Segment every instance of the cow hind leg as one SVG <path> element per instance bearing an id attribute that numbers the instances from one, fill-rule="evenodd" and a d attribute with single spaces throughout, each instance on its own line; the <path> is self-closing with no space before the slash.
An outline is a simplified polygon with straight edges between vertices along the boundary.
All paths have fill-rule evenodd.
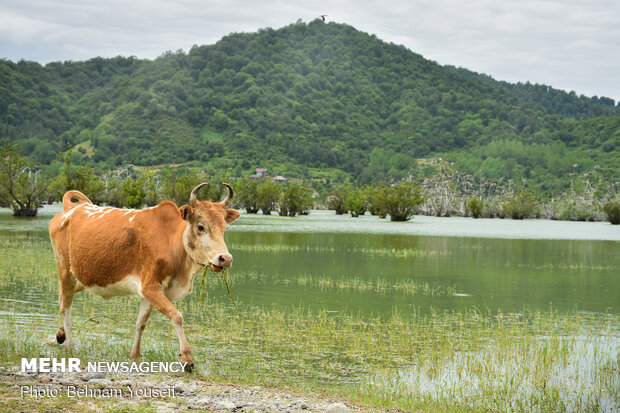
<path id="1" fill-rule="evenodd" d="M 56 339 L 59 345 L 65 342 L 66 337 L 65 333 L 64 326 L 61 326 L 57 332 L 56 335 Z M 62 316 L 62 289 L 59 282 L 59 302 L 60 312 Z"/>
<path id="2" fill-rule="evenodd" d="M 64 328 L 62 325 L 57 332 L 56 335 L 56 339 L 59 345 L 65 342 L 66 337 L 65 333 Z"/>
<path id="3" fill-rule="evenodd" d="M 136 324 L 136 332 L 134 342 L 131 350 L 130 357 L 134 362 L 140 357 L 141 351 L 140 347 L 142 334 L 146 326 L 147 321 L 153 308 L 151 304 L 148 300 L 143 298 L 140 303 L 140 307 L 138 316 Z"/>
<path id="4" fill-rule="evenodd" d="M 65 322 L 65 312 L 63 306 L 62 292 L 60 290 L 59 295 L 59 299 L 60 313 L 63 318 L 63 325 L 59 329 L 56 334 L 56 339 L 58 344 L 62 344 L 66 341 L 65 326 L 64 328 Z M 75 289 L 74 294 L 84 289 L 84 286 L 80 284 Z M 68 307 L 69 314 L 66 315 L 70 327 L 70 307 Z"/>
<path id="5" fill-rule="evenodd" d="M 62 317 L 62 325 L 56 335 L 57 342 L 60 344 L 65 343 L 65 351 L 69 351 L 72 346 L 71 325 L 70 316 L 72 304 L 76 286 L 76 280 L 69 272 L 59 268 L 59 272 L 60 276 L 59 281 L 59 301 L 60 313 Z"/>
<path id="6" fill-rule="evenodd" d="M 68 308 L 61 308 L 61 315 L 63 320 L 63 324 L 58 331 L 56 337 L 58 343 L 62 344 L 64 341 L 65 349 L 68 353 L 73 345 L 72 340 L 71 330 L 70 313 L 71 310 L 69 306 Z"/>

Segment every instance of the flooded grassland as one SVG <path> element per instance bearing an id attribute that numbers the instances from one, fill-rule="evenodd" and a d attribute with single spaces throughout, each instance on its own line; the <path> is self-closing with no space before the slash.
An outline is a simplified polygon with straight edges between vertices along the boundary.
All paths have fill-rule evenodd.
<path id="1" fill-rule="evenodd" d="M 359 406 L 413 410 L 617 411 L 620 407 L 619 351 L 620 347 L 620 229 L 605 223 L 586 223 L 417 217 L 406 223 L 391 223 L 369 215 L 356 219 L 316 210 L 310 216 L 289 218 L 244 215 L 227 230 L 226 241 L 235 261 L 227 277 L 242 318 L 237 317 L 218 275 L 208 272 L 200 294 L 201 278 L 196 279 L 193 293 L 176 304 L 184 316 L 187 338 L 194 352 L 198 379 L 321 393 Z M 46 227 L 57 206 L 43 208 L 35 220 L 16 220 L 4 209 L 0 214 L 0 361 L 7 370 L 17 365 L 21 357 L 65 357 L 64 350 L 55 343 L 54 335 L 59 325 L 57 275 Z M 83 291 L 76 296 L 72 311 L 76 348 L 71 355 L 85 361 L 128 361 L 138 307 L 137 297 L 118 297 L 107 301 Z M 177 339 L 169 320 L 154 311 L 143 337 L 143 361 L 178 361 Z"/>

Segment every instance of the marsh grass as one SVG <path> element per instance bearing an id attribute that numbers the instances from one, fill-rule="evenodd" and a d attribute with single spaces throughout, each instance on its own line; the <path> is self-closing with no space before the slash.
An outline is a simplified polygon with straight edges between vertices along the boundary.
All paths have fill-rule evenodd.
<path id="1" fill-rule="evenodd" d="M 608 314 L 560 313 L 552 309 L 517 313 L 493 313 L 473 308 L 458 312 L 436 311 L 378 316 L 314 311 L 300 307 L 290 310 L 240 305 L 241 318 L 237 317 L 229 304 L 182 299 L 177 305 L 185 316 L 185 330 L 193 351 L 199 375 L 212 380 L 329 393 L 371 407 L 439 411 L 613 411 L 620 408 L 620 385 L 618 361 L 620 321 L 617 315 Z M 54 334 L 60 323 L 56 301 L 57 291 L 56 270 L 47 240 L 19 236 L 1 240 L 0 290 L 14 292 L 14 296 L 2 295 L 0 318 L 0 364 L 17 368 L 21 357 L 63 357 L 67 354 L 55 341 Z M 120 297 L 107 301 L 81 292 L 75 299 L 72 315 L 76 347 L 71 354 L 83 361 L 128 361 L 138 305 L 136 297 Z M 154 312 L 145 331 L 142 348 L 144 361 L 172 361 L 178 358 L 178 341 L 171 325 L 163 315 Z M 336 289 L 396 289 L 384 280 L 367 281 L 351 279 L 330 280 L 326 277 L 300 276 L 290 282 Z M 223 288 L 218 277 L 208 277 L 207 288 Z M 230 274 L 233 291 L 235 277 L 249 277 L 253 274 Z M 402 285 L 401 290 L 420 288 Z"/>
<path id="2" fill-rule="evenodd" d="M 539 270 L 552 270 L 557 269 L 573 271 L 613 271 L 615 270 L 613 266 L 609 265 L 583 264 L 585 263 L 570 263 L 554 264 L 550 263 L 539 265 L 520 263 L 516 265 L 519 268 L 535 268 Z M 505 266 L 509 268 L 510 264 Z"/>
<path id="3" fill-rule="evenodd" d="M 433 257 L 450 255 L 450 251 L 442 251 L 425 249 L 407 248 L 355 247 L 350 247 L 345 250 L 331 246 L 313 245 L 301 245 L 277 243 L 269 244 L 251 244 L 235 243 L 235 251 L 254 252 L 261 253 L 270 252 L 274 253 L 289 252 L 312 252 L 335 253 L 342 252 L 362 254 L 366 256 L 375 257 L 406 258 Z"/>
<path id="4" fill-rule="evenodd" d="M 346 397 L 368 406 L 410 409 L 457 406 L 473 410 L 555 411 L 559 410 L 584 411 L 600 409 L 610 411 L 618 407 L 620 383 L 617 357 L 620 340 L 617 334 L 618 320 L 615 316 L 572 314 L 562 316 L 552 311 L 517 314 L 485 314 L 474 310 L 457 313 L 384 317 L 364 320 L 354 315 L 333 316 L 325 312 L 264 310 L 244 307 L 241 321 L 226 305 L 208 305 L 199 316 L 187 321 L 186 330 L 199 368 L 198 374 L 212 380 L 326 392 Z M 105 308 L 107 317 L 98 318 L 98 323 L 86 322 L 83 316 L 74 317 L 76 348 L 71 354 L 83 361 L 127 360 L 132 338 L 133 317 L 123 318 L 127 308 L 122 304 Z M 13 367 L 21 357 L 45 356 L 62 357 L 66 354 L 54 341 L 55 324 L 46 319 L 36 318 L 25 320 L 3 315 L 0 330 L 0 362 Z M 143 361 L 177 360 L 177 341 L 173 331 L 162 315 L 154 315 L 145 334 Z"/>
<path id="5" fill-rule="evenodd" d="M 419 295 L 430 296 L 449 296 L 463 293 L 455 286 L 445 286 L 434 283 L 423 282 L 407 279 L 390 280 L 380 277 L 367 280 L 357 277 L 351 277 L 347 278 L 335 275 L 326 275 L 298 274 L 288 278 L 265 277 L 256 272 L 229 273 L 229 284 L 233 286 L 243 281 L 260 279 L 273 285 L 294 285 L 309 288 L 317 288 L 322 290 L 353 291 L 361 293 L 366 292 L 372 292 L 382 295 L 395 292 L 401 293 L 407 296 Z M 201 289 L 214 288 L 220 284 L 219 277 L 215 276 L 207 276 L 201 283 Z"/>

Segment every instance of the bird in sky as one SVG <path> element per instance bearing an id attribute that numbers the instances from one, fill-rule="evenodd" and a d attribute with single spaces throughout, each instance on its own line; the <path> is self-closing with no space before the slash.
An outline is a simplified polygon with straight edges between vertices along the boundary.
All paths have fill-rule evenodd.
<path id="1" fill-rule="evenodd" d="M 328 16 L 326 15 L 322 15 L 318 16 L 321 17 L 324 22 L 327 20 L 325 18 Z"/>

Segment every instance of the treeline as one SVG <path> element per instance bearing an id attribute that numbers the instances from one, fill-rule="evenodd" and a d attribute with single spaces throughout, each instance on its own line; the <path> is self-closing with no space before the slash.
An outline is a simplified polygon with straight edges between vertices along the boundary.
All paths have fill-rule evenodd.
<path id="1" fill-rule="evenodd" d="M 456 171 L 439 173 L 417 179 L 412 175 L 403 179 L 362 186 L 335 184 L 329 192 L 319 193 L 314 187 L 297 182 L 283 185 L 268 179 L 254 179 L 230 177 L 223 174 L 210 175 L 186 170 L 165 168 L 157 172 L 124 167 L 98 174 L 91 168 L 73 165 L 72 149 L 63 155 L 64 167 L 62 173 L 48 180 L 35 165 L 22 156 L 14 145 L 0 146 L 0 205 L 12 207 L 16 216 L 34 216 L 42 204 L 61 200 L 67 190 L 80 190 L 96 204 L 105 204 L 116 207 L 139 208 L 156 205 L 164 200 L 171 200 L 180 206 L 186 204 L 191 190 L 201 182 L 213 182 L 201 192 L 204 200 L 220 200 L 224 195 L 223 187 L 217 183 L 227 181 L 234 185 L 236 194 L 232 206 L 245 209 L 247 213 L 277 214 L 284 216 L 304 215 L 317 206 L 326 206 L 340 215 L 349 212 L 355 218 L 368 212 L 383 218 L 389 216 L 392 221 L 407 221 L 417 214 L 438 216 L 507 217 L 515 219 L 540 218 L 580 221 L 601 221 L 607 216 L 612 223 L 620 221 L 620 204 L 615 183 L 604 180 L 598 166 L 582 175 L 572 174 L 570 188 L 546 200 L 528 189 L 526 179 L 519 181 L 492 181 Z"/>
<path id="2" fill-rule="evenodd" d="M 298 166 L 308 177 L 317 171 L 342 170 L 358 184 L 408 177 L 416 158 L 436 157 L 449 154 L 462 170 L 472 173 L 479 168 L 485 179 L 528 179 L 538 185 L 533 191 L 566 189 L 565 164 L 547 161 L 546 154 L 556 151 L 568 154 L 576 173 L 584 173 L 599 164 L 609 180 L 620 175 L 616 152 L 620 142 L 620 108 L 609 98 L 588 98 L 538 85 L 512 85 L 459 69 L 443 67 L 399 45 L 389 44 L 347 25 L 317 21 L 308 23 L 298 22 L 282 28 L 227 35 L 214 45 L 196 46 L 187 52 L 168 52 L 153 61 L 121 57 L 109 59 L 96 58 L 83 62 L 56 62 L 42 66 L 34 62 L 0 60 L 0 143 L 17 143 L 34 162 L 44 166 L 48 176 L 56 176 L 64 166 L 55 155 L 73 144 L 73 162 L 103 172 L 130 164 L 140 166 L 193 162 L 204 165 L 224 164 L 241 169 L 240 177 L 258 165 Z M 512 152 L 493 151 L 507 144 Z"/>
<path id="3" fill-rule="evenodd" d="M 282 185 L 267 178 L 259 180 L 242 179 L 236 180 L 235 185 L 238 191 L 238 195 L 234 202 L 241 208 L 245 208 L 247 213 L 256 214 L 259 210 L 266 215 L 270 215 L 273 211 L 277 211 L 279 215 L 284 216 L 307 215 L 314 206 L 313 190 L 298 183 Z"/>
<path id="4" fill-rule="evenodd" d="M 61 173 L 49 180 L 32 162 L 28 162 L 13 145 L 0 146 L 0 206 L 11 207 L 15 216 L 36 216 L 38 208 L 45 203 L 59 202 L 67 190 L 77 190 L 84 193 L 94 204 L 137 209 L 147 206 L 154 206 L 165 200 L 170 200 L 181 206 L 187 204 L 191 190 L 202 181 L 212 183 L 201 191 L 201 200 L 219 201 L 225 196 L 224 189 L 219 183 L 226 182 L 233 184 L 236 193 L 231 206 L 247 209 L 249 213 L 255 213 L 262 209 L 263 215 L 275 212 L 283 216 L 294 216 L 298 214 L 307 214 L 314 205 L 313 190 L 298 183 L 282 185 L 268 179 L 259 181 L 235 178 L 221 174 L 211 175 L 180 169 L 165 168 L 157 172 L 137 169 L 133 167 L 122 167 L 98 174 L 91 168 L 73 165 L 72 149 L 63 155 L 64 167 Z"/>
<path id="5" fill-rule="evenodd" d="M 575 176 L 570 189 L 550 199 L 544 199 L 528 190 L 524 182 L 496 182 L 479 179 L 472 175 L 455 172 L 447 174 L 437 174 L 418 183 L 405 180 L 395 184 L 382 183 L 360 187 L 341 185 L 336 186 L 327 198 L 327 207 L 339 214 L 350 213 L 353 218 L 368 213 L 384 218 L 389 215 L 391 220 L 396 221 L 408 220 L 417 214 L 441 217 L 457 216 L 479 218 L 510 218 L 514 219 L 537 218 L 576 221 L 599 221 L 607 219 L 614 224 L 620 223 L 620 201 L 615 183 L 602 182 L 596 169 L 580 176 Z"/>

